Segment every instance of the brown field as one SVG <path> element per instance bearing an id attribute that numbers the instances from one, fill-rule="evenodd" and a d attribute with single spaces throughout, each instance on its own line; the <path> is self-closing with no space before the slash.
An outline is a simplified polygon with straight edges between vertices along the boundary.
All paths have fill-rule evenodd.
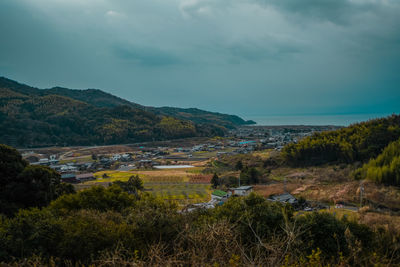
<path id="1" fill-rule="evenodd" d="M 209 174 L 198 174 L 194 175 L 190 175 L 189 178 L 189 182 L 192 183 L 204 183 L 209 184 L 211 181 L 213 175 Z"/>
<path id="2" fill-rule="evenodd" d="M 271 183 L 267 185 L 259 185 L 255 186 L 255 191 L 260 194 L 267 197 L 272 194 L 279 194 L 283 192 L 285 178 L 286 182 L 287 191 L 297 196 L 302 196 L 309 200 L 330 203 L 344 202 L 359 205 L 360 201 L 360 181 L 356 181 L 351 178 L 350 174 L 352 170 L 350 167 L 328 166 L 323 167 L 299 168 L 280 168 L 272 170 L 269 179 Z M 389 209 L 400 210 L 400 189 L 392 186 L 386 186 L 367 181 L 363 181 L 364 190 L 363 201 L 364 205 L 368 205 L 376 209 Z"/>

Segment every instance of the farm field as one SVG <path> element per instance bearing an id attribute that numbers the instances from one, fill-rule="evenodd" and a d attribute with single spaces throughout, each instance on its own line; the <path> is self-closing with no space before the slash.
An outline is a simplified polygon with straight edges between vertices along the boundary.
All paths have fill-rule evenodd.
<path id="1" fill-rule="evenodd" d="M 102 171 L 94 174 L 97 180 L 75 185 L 78 190 L 97 185 L 108 186 L 110 182 L 121 181 L 127 181 L 131 175 L 139 175 L 143 182 L 146 191 L 158 197 L 160 197 L 166 200 L 174 200 L 184 204 L 203 202 L 209 201 L 210 199 L 211 187 L 209 182 L 212 176 L 201 174 L 202 167 L 194 167 L 196 168 L 178 169 L 148 170 L 126 171 L 127 172 L 118 171 Z"/>
<path id="2" fill-rule="evenodd" d="M 236 149 L 232 148 L 224 148 L 226 149 L 215 151 L 200 151 L 194 152 L 192 153 L 193 157 L 204 158 L 210 158 L 215 157 L 217 156 L 217 152 L 224 152 L 228 153 L 233 151 L 234 150 Z"/>
<path id="3" fill-rule="evenodd" d="M 64 159 L 59 161 L 59 164 L 76 163 L 90 162 L 94 162 L 94 161 L 91 156 L 79 156 L 77 157 L 73 157 Z"/>

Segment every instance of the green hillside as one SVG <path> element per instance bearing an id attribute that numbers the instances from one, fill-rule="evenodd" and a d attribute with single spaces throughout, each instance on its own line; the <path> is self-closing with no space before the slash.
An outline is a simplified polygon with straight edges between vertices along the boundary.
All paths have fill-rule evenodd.
<path id="1" fill-rule="evenodd" d="M 368 179 L 376 182 L 381 183 L 400 186 L 400 139 L 396 141 L 391 143 L 384 149 L 380 155 L 374 159 L 372 159 L 367 163 L 363 165 L 363 167 L 356 170 L 353 174 L 356 179 Z"/>
<path id="2" fill-rule="evenodd" d="M 330 162 L 338 162 L 351 163 L 357 161 L 365 161 L 377 156 L 391 142 L 400 138 L 400 115 L 393 115 L 386 118 L 372 120 L 352 125 L 338 130 L 312 134 L 313 135 L 302 140 L 296 144 L 290 144 L 283 148 L 283 155 L 288 162 L 295 164 L 303 164 L 307 165 L 320 164 Z"/>
<path id="3" fill-rule="evenodd" d="M 129 106 L 140 109 L 160 115 L 169 116 L 174 117 L 178 119 L 185 120 L 200 124 L 213 124 L 229 128 L 235 128 L 236 126 L 254 124 L 256 123 L 250 120 L 246 121 L 239 117 L 238 116 L 206 111 L 194 108 L 186 108 L 188 109 L 171 107 L 148 107 L 137 104 L 97 89 L 88 89 L 84 90 L 70 89 L 60 87 L 56 87 L 49 89 L 39 89 L 22 84 L 9 79 L 0 77 L 0 88 L 6 88 L 19 93 L 30 96 L 60 95 L 84 102 L 97 107 L 115 107 L 123 105 Z"/>
<path id="4" fill-rule="evenodd" d="M 19 84 L 6 79 L 0 79 L 0 143 L 10 144 L 19 147 L 46 146 L 55 145 L 96 145 L 122 143 L 129 143 L 145 141 L 201 136 L 223 135 L 225 129 L 211 124 L 203 125 L 198 125 L 190 121 L 185 121 L 174 118 L 156 114 L 137 107 L 133 104 L 122 105 L 117 104 L 118 97 L 112 97 L 115 101 L 107 102 L 109 98 L 106 93 L 96 90 L 86 90 L 85 94 L 77 90 L 59 89 L 42 90 Z M 90 94 L 94 95 L 94 104 L 90 104 Z M 124 100 L 120 99 L 120 103 L 124 104 Z M 68 95 L 75 95 L 74 99 Z"/>
<path id="5" fill-rule="evenodd" d="M 235 115 L 231 115 L 218 113 L 214 112 L 210 112 L 194 108 L 190 108 L 184 109 L 185 108 L 163 107 L 158 108 L 146 108 L 149 110 L 159 114 L 175 117 L 179 119 L 185 120 L 189 120 L 195 123 L 206 124 L 210 124 L 208 123 L 219 125 L 231 129 L 237 126 L 242 125 L 248 125 L 255 124 L 255 122 L 250 120 L 246 121 L 239 117 Z"/>

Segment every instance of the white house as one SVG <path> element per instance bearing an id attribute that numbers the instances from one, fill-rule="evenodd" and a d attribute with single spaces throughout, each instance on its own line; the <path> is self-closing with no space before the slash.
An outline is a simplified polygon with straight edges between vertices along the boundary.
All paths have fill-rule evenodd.
<path id="1" fill-rule="evenodd" d="M 253 193 L 253 186 L 241 186 L 237 188 L 234 188 L 233 191 L 234 195 L 241 196 L 246 196 L 250 194 L 252 191 Z"/>

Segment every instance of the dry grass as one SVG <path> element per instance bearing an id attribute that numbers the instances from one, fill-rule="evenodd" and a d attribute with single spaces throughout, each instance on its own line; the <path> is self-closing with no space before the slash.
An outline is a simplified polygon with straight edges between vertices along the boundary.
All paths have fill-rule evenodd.
<path id="1" fill-rule="evenodd" d="M 394 233 L 400 234 L 400 216 L 398 215 L 394 215 L 389 213 L 367 212 L 361 212 L 359 218 L 359 222 L 360 222 L 369 226 L 374 229 L 378 229 L 378 228 L 382 227 L 391 232 L 396 232 Z"/>
<path id="2" fill-rule="evenodd" d="M 330 203 L 344 202 L 359 205 L 360 201 L 360 181 L 353 180 L 350 176 L 352 168 L 347 166 L 323 166 L 321 167 L 299 168 L 282 167 L 272 170 L 269 179 L 275 182 L 268 185 L 259 185 L 255 187 L 255 191 L 266 197 L 272 194 L 279 194 L 283 192 L 285 178 L 287 190 L 294 195 L 301 196 L 309 200 Z M 383 208 L 400 210 L 400 189 L 396 187 L 382 185 L 367 181 L 363 181 L 364 191 L 364 204 L 368 204 L 373 208 Z"/>

